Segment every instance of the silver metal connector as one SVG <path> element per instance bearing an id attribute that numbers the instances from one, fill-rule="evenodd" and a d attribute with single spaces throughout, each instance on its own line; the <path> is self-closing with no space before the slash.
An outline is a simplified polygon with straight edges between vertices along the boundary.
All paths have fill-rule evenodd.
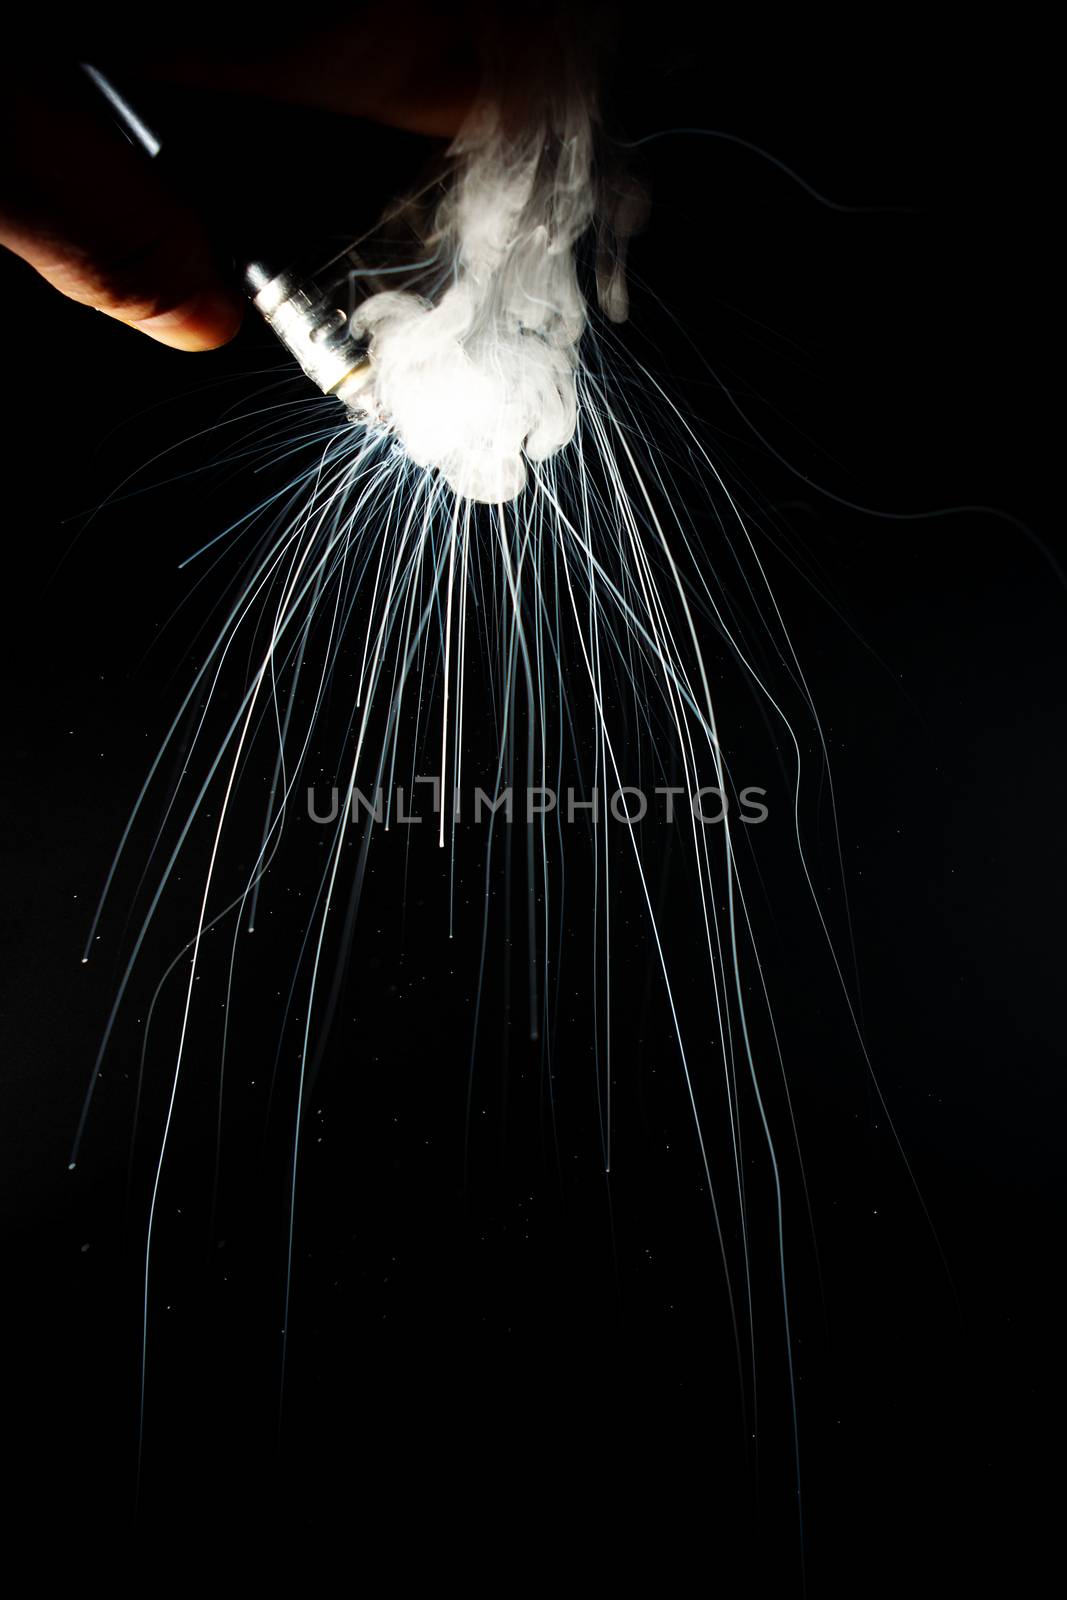
<path id="1" fill-rule="evenodd" d="M 245 268 L 245 284 L 255 306 L 304 371 L 323 393 L 335 396 L 358 410 L 357 396 L 372 374 L 366 345 L 353 337 L 350 326 L 350 288 L 344 272 L 324 285 L 312 277 L 297 278 L 290 270 L 273 275 L 256 263 Z"/>
<path id="2" fill-rule="evenodd" d="M 338 397 L 357 415 L 361 413 L 360 394 L 373 373 L 365 344 L 352 335 L 350 324 L 353 295 L 352 262 L 344 255 L 310 273 L 273 269 L 256 260 L 243 268 L 244 287 L 258 310 L 307 375 L 324 394 Z M 83 70 L 101 96 L 122 133 L 152 160 L 162 151 L 160 139 L 127 99 L 97 67 L 83 63 Z"/>

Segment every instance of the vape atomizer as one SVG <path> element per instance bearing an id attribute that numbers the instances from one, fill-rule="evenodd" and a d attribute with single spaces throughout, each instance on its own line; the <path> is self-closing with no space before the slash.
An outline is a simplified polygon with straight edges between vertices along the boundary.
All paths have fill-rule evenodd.
<path id="1" fill-rule="evenodd" d="M 351 336 L 350 323 L 354 263 L 346 252 L 325 266 L 306 272 L 289 267 L 277 271 L 257 260 L 243 267 L 243 284 L 255 306 L 310 379 L 325 394 L 338 397 L 355 414 L 362 414 L 359 396 L 373 374 L 366 343 Z M 161 143 L 149 125 L 103 73 L 87 63 L 82 69 L 103 97 L 121 132 L 153 159 L 160 153 Z"/>
<path id="2" fill-rule="evenodd" d="M 244 270 L 244 284 L 255 306 L 304 371 L 324 394 L 336 396 L 352 410 L 359 411 L 359 395 L 373 373 L 365 344 L 353 338 L 350 329 L 350 271 L 336 264 L 317 275 L 297 275 L 289 269 L 275 274 L 256 262 Z"/>

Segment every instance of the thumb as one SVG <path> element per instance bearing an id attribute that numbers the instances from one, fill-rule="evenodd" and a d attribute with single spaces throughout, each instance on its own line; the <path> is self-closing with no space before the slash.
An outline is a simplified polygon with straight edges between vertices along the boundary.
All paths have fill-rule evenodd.
<path id="1" fill-rule="evenodd" d="M 238 331 L 244 300 L 222 277 L 201 219 L 165 184 L 143 153 L 129 145 L 97 110 L 79 74 L 73 69 L 53 84 L 4 84 L 0 117 L 5 125 L 0 173 L 0 242 L 26 261 L 65 296 L 124 322 L 176 349 L 207 350 L 225 343 Z"/>

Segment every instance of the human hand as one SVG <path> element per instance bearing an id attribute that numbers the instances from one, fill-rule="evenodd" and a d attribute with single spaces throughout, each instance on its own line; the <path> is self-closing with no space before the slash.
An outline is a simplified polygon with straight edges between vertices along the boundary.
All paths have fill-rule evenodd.
<path id="1" fill-rule="evenodd" d="M 113 128 L 75 60 L 43 62 L 44 50 L 32 50 L 0 86 L 0 121 L 4 134 L 0 173 L 0 243 L 25 260 L 61 293 L 180 350 L 210 350 L 227 342 L 240 326 L 245 300 L 222 268 L 196 206 L 170 188 L 149 159 Z M 410 1 L 404 6 L 359 6 L 352 18 L 302 39 L 287 37 L 284 49 L 243 51 L 232 46 L 214 52 L 149 48 L 124 64 L 133 72 L 202 87 L 255 94 L 359 116 L 439 137 L 455 132 L 474 93 L 475 69 L 467 34 L 455 17 Z M 115 41 L 103 41 L 109 66 Z"/>

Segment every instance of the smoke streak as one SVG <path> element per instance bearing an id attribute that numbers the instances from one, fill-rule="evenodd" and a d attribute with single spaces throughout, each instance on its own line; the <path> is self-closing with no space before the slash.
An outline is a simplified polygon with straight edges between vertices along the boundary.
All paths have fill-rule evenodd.
<path id="1" fill-rule="evenodd" d="M 604 1174 L 614 1163 L 615 885 L 629 880 L 667 1015 L 673 1058 L 684 1089 L 716 1263 L 724 1278 L 744 1407 L 756 1409 L 754 1275 L 770 1262 L 795 1421 L 782 1162 L 772 1122 L 776 1111 L 791 1151 L 792 1109 L 745 889 L 751 843 L 729 818 L 713 833 L 688 818 L 683 839 L 692 916 L 659 913 L 654 854 L 636 828 L 611 841 L 607 796 L 627 786 L 626 760 L 636 751 L 681 794 L 738 792 L 715 708 L 725 661 L 746 683 L 792 762 L 792 817 L 805 882 L 815 896 L 800 837 L 801 742 L 762 665 L 775 655 L 817 728 L 805 682 L 745 514 L 703 441 L 663 388 L 620 349 L 610 327 L 628 314 L 621 248 L 641 218 L 641 200 L 633 185 L 603 185 L 592 79 L 570 73 L 556 89 L 542 79 L 519 116 L 501 94 L 479 104 L 452 148 L 452 173 L 420 238 L 438 273 L 421 291 L 387 289 L 363 301 L 351 326 L 368 344 L 373 375 L 360 394 L 360 427 L 329 401 L 308 401 L 313 423 L 296 439 L 290 417 L 263 449 L 303 450 L 306 462 L 288 489 L 270 500 L 187 703 L 196 745 L 222 692 L 228 661 L 249 663 L 236 703 L 227 701 L 202 783 L 187 761 L 156 842 L 164 867 L 125 968 L 109 1035 L 150 924 L 210 799 L 216 804 L 204 891 L 171 972 L 182 973 L 185 991 L 152 1181 L 143 1291 L 143 1350 L 149 1346 L 154 1230 L 187 1059 L 205 936 L 233 920 L 217 1113 L 221 1148 L 223 1068 L 240 1020 L 229 1012 L 241 938 L 273 891 L 268 875 L 331 685 L 359 666 L 337 766 L 339 798 L 277 1029 L 295 1048 L 283 1338 L 289 1337 L 301 1147 L 309 1091 L 339 995 L 373 839 L 393 818 L 361 815 L 352 802 L 426 760 L 425 724 L 433 711 L 440 844 L 456 848 L 456 818 L 448 799 L 460 786 L 471 661 L 483 645 L 487 722 L 497 733 L 496 773 L 477 776 L 494 792 L 514 781 L 587 795 L 592 872 L 592 1067 Z M 560 974 L 549 970 L 553 927 L 562 921 L 565 839 L 542 814 L 526 834 L 529 1031 L 550 1049 Z M 260 805 L 242 882 L 227 878 L 223 841 L 249 790 Z M 491 919 L 490 880 L 507 848 L 491 827 L 484 857 L 485 909 L 472 1040 L 471 1100 Z M 582 294 L 575 249 L 596 228 L 598 319 Z M 687 939 L 701 962 L 700 1008 L 688 1004 L 673 961 Z M 753 1193 L 761 1178 L 774 1216 L 774 1233 L 752 1246 Z M 659 447 L 642 411 L 649 398 L 669 448 Z M 713 557 L 691 507 L 716 531 Z"/>
<path id="2" fill-rule="evenodd" d="M 412 463 L 439 472 L 458 496 L 493 505 L 513 500 L 527 484 L 527 463 L 546 463 L 573 439 L 577 417 L 576 373 L 587 312 L 576 269 L 575 246 L 596 216 L 595 103 L 591 86 L 581 82 L 531 96 L 532 118 L 517 126 L 500 99 L 479 102 L 453 145 L 454 175 L 434 214 L 427 246 L 450 265 L 446 285 L 432 300 L 411 292 L 388 290 L 371 296 L 352 317 L 353 334 L 369 342 L 373 377 L 356 402 L 369 420 L 394 432 Z M 618 273 L 600 275 L 601 307 L 616 321 L 626 315 L 625 293 Z"/>

